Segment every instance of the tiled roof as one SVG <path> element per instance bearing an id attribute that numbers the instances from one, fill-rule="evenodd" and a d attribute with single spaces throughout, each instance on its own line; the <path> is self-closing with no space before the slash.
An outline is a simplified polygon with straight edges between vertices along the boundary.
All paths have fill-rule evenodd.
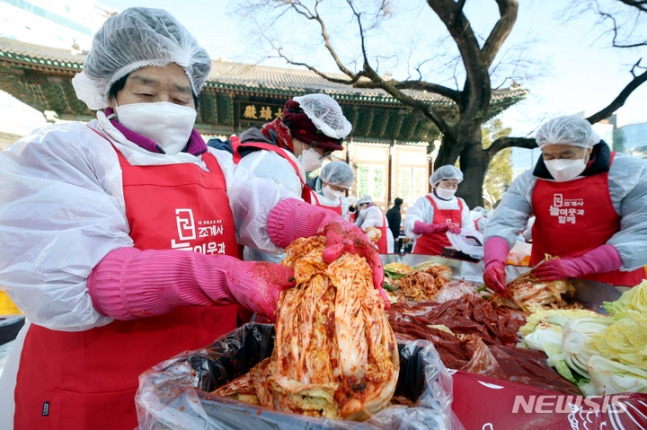
<path id="1" fill-rule="evenodd" d="M 382 103 L 400 103 L 382 89 L 362 88 L 357 88 L 347 85 L 331 82 L 311 71 L 307 70 L 283 68 L 223 61 L 212 61 L 212 69 L 207 81 L 209 85 L 219 85 L 223 87 L 240 88 L 255 88 L 267 91 L 277 91 L 290 94 L 301 93 L 324 92 L 342 99 L 362 99 L 366 101 L 378 101 Z M 427 100 L 435 104 L 454 103 L 438 94 L 421 91 L 410 91 L 407 93 L 420 100 Z M 526 95 L 527 91 L 519 87 L 493 91 L 493 101 L 506 98 Z M 349 79 L 343 74 L 329 74 L 335 79 Z"/>
<path id="2" fill-rule="evenodd" d="M 234 88 L 255 88 L 267 91 L 275 91 L 292 94 L 304 94 L 316 92 L 324 92 L 339 98 L 344 98 L 372 100 L 378 100 L 384 103 L 398 103 L 382 89 L 359 88 L 331 82 L 313 72 L 307 70 L 293 69 L 219 61 L 213 61 L 211 73 L 208 78 L 208 85 L 215 85 L 228 86 Z M 435 95 L 430 95 L 427 100 L 439 100 L 443 98 Z M 348 78 L 340 74 L 331 76 L 341 79 Z"/>
<path id="3" fill-rule="evenodd" d="M 36 65 L 66 68 L 77 71 L 81 71 L 85 55 L 72 54 L 71 50 L 66 50 L 27 43 L 15 40 L 4 38 L 0 38 L 0 60 L 10 60 L 20 62 L 30 63 Z"/>
<path id="4" fill-rule="evenodd" d="M 384 140 L 429 141 L 438 137 L 438 130 L 421 113 L 405 107 L 398 101 L 381 89 L 358 89 L 348 85 L 333 83 L 310 71 L 213 60 L 211 72 L 200 96 L 197 125 L 201 131 L 214 134 L 236 132 L 256 123 L 243 117 L 242 112 L 245 105 L 254 104 L 279 107 L 290 97 L 315 92 L 326 92 L 337 100 L 353 125 L 353 136 L 359 138 Z M 94 116 L 76 97 L 70 79 L 82 69 L 85 53 L 75 54 L 68 50 L 45 47 L 8 39 L 0 38 L 0 88 L 38 110 L 55 110 L 61 119 L 88 119 Z M 528 91 L 517 86 L 507 89 L 494 91 L 488 117 L 494 116 L 526 97 Z M 439 95 L 422 91 L 409 92 L 415 98 L 428 101 L 432 105 L 448 114 L 455 114 L 456 106 L 452 101 Z"/>

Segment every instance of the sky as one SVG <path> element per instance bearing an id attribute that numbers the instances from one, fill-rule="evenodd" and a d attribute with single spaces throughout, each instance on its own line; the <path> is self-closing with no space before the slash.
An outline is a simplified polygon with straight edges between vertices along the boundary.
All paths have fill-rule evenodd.
<path id="1" fill-rule="evenodd" d="M 602 30 L 594 30 L 595 15 L 566 10 L 564 5 L 573 3 L 560 0 L 519 0 L 519 11 L 516 23 L 504 48 L 524 46 L 532 63 L 527 69 L 519 72 L 518 80 L 522 87 L 530 90 L 527 99 L 510 108 L 500 116 L 505 126 L 512 127 L 514 136 L 530 136 L 542 122 L 554 116 L 583 113 L 588 116 L 605 107 L 631 79 L 630 66 L 637 61 L 641 53 L 608 48 L 608 38 L 597 37 Z M 113 0 L 101 2 L 119 10 L 134 6 L 165 8 L 187 27 L 213 58 L 223 58 L 246 63 L 255 63 L 265 53 L 253 35 L 254 29 L 248 17 L 235 12 L 238 0 L 135 0 Z M 394 0 L 396 16 L 407 6 L 411 22 L 406 22 L 404 28 L 414 28 L 422 34 L 421 28 L 433 27 L 439 31 L 443 30 L 442 25 L 429 18 L 432 13 L 423 0 Z M 619 126 L 647 121 L 647 83 L 631 95 L 627 103 L 617 113 Z M 473 1 L 466 2 L 470 8 L 468 16 L 477 28 L 485 28 L 493 23 L 495 2 Z M 376 42 L 385 47 L 400 49 L 398 34 L 384 32 L 389 38 L 383 37 Z M 305 36 L 302 28 L 286 28 L 286 34 L 299 43 Z M 526 78 L 524 73 L 540 68 L 545 72 L 542 77 Z M 318 61 L 327 55 L 306 55 L 303 60 Z M 402 32 L 402 23 L 395 19 L 390 27 Z M 275 60 L 264 64 L 287 67 L 284 63 Z M 642 48 L 643 62 L 647 66 L 647 48 Z M 345 22 L 332 22 L 333 27 L 344 28 Z M 570 13 L 577 13 L 577 19 L 566 21 Z M 329 60 L 324 70 L 335 72 Z M 352 49 L 351 35 L 345 48 Z M 429 49 L 439 49 L 439 45 L 429 44 Z"/>

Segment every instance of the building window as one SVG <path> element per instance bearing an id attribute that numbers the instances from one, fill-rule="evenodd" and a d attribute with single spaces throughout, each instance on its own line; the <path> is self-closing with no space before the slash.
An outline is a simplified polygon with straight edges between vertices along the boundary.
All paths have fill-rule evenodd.
<path id="1" fill-rule="evenodd" d="M 427 169 L 422 167 L 400 167 L 398 170 L 398 179 L 397 192 L 395 193 L 395 197 L 401 197 L 408 205 L 412 205 L 418 198 L 427 194 L 428 186 L 428 180 Z"/>
<path id="2" fill-rule="evenodd" d="M 386 190 L 387 186 L 386 181 L 386 170 L 385 166 L 379 165 L 360 165 L 357 166 L 357 176 L 356 180 L 357 186 L 357 194 L 358 198 L 367 194 L 371 196 L 374 202 L 386 202 Z"/>

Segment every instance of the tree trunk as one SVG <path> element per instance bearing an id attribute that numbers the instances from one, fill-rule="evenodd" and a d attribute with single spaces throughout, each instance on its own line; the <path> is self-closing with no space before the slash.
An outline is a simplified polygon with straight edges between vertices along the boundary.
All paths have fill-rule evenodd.
<path id="1" fill-rule="evenodd" d="M 485 175 L 491 158 L 489 153 L 483 150 L 481 123 L 477 120 L 472 121 L 464 121 L 457 123 L 452 133 L 444 134 L 440 149 L 434 164 L 435 169 L 445 165 L 454 165 L 459 160 L 459 167 L 465 177 L 458 188 L 457 195 L 464 199 L 470 208 L 477 206 L 483 206 L 483 196 L 482 192 Z M 456 148 L 462 148 L 461 153 L 456 153 Z M 452 135 L 456 136 L 456 140 L 452 140 Z"/>
<path id="2" fill-rule="evenodd" d="M 463 198 L 466 202 L 470 209 L 479 206 L 483 207 L 483 191 L 484 180 L 490 160 L 489 154 L 482 149 L 480 141 L 466 145 L 460 157 L 460 168 L 464 175 L 464 178 L 458 188 L 457 195 Z"/>

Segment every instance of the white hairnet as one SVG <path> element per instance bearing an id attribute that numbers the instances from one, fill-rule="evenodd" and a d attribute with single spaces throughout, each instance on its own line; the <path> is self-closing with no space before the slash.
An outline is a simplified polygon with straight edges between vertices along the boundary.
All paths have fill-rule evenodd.
<path id="1" fill-rule="evenodd" d="M 452 165 L 444 165 L 435 170 L 429 179 L 430 183 L 434 188 L 442 180 L 446 180 L 453 179 L 458 180 L 459 184 L 463 179 L 463 174 L 461 170 Z"/>
<path id="2" fill-rule="evenodd" d="M 372 201 L 372 197 L 369 195 L 364 195 L 357 201 L 357 205 L 365 204 L 367 203 L 371 203 Z"/>
<path id="3" fill-rule="evenodd" d="M 565 144 L 583 148 L 591 148 L 600 141 L 599 136 L 594 131 L 590 123 L 586 119 L 572 115 L 570 116 L 562 116 L 554 118 L 543 124 L 537 132 L 536 141 L 539 147 L 541 147 L 552 144 Z"/>
<path id="4" fill-rule="evenodd" d="M 320 93 L 294 97 L 293 100 L 300 104 L 299 106 L 316 127 L 327 136 L 336 139 L 343 139 L 351 132 L 352 126 L 350 122 L 346 119 L 340 106 L 333 98 L 326 94 Z"/>
<path id="5" fill-rule="evenodd" d="M 194 95 L 198 95 L 210 71 L 211 61 L 207 52 L 199 46 L 187 29 L 165 10 L 139 7 L 127 9 L 120 13 L 109 18 L 94 36 L 92 46 L 85 60 L 83 71 L 75 76 L 72 81 L 78 98 L 87 104 L 90 109 L 97 110 L 108 106 L 107 94 L 113 83 L 137 69 L 148 66 L 165 66 L 172 62 L 184 68 L 190 81 Z"/>
<path id="6" fill-rule="evenodd" d="M 351 195 L 347 197 L 347 201 L 349 206 L 355 206 L 358 200 L 356 196 L 352 195 Z"/>
<path id="7" fill-rule="evenodd" d="M 354 180 L 354 173 L 352 167 L 343 161 L 333 161 L 324 165 L 321 170 L 320 175 L 321 180 L 325 182 L 339 187 L 348 188 L 351 186 Z"/>

